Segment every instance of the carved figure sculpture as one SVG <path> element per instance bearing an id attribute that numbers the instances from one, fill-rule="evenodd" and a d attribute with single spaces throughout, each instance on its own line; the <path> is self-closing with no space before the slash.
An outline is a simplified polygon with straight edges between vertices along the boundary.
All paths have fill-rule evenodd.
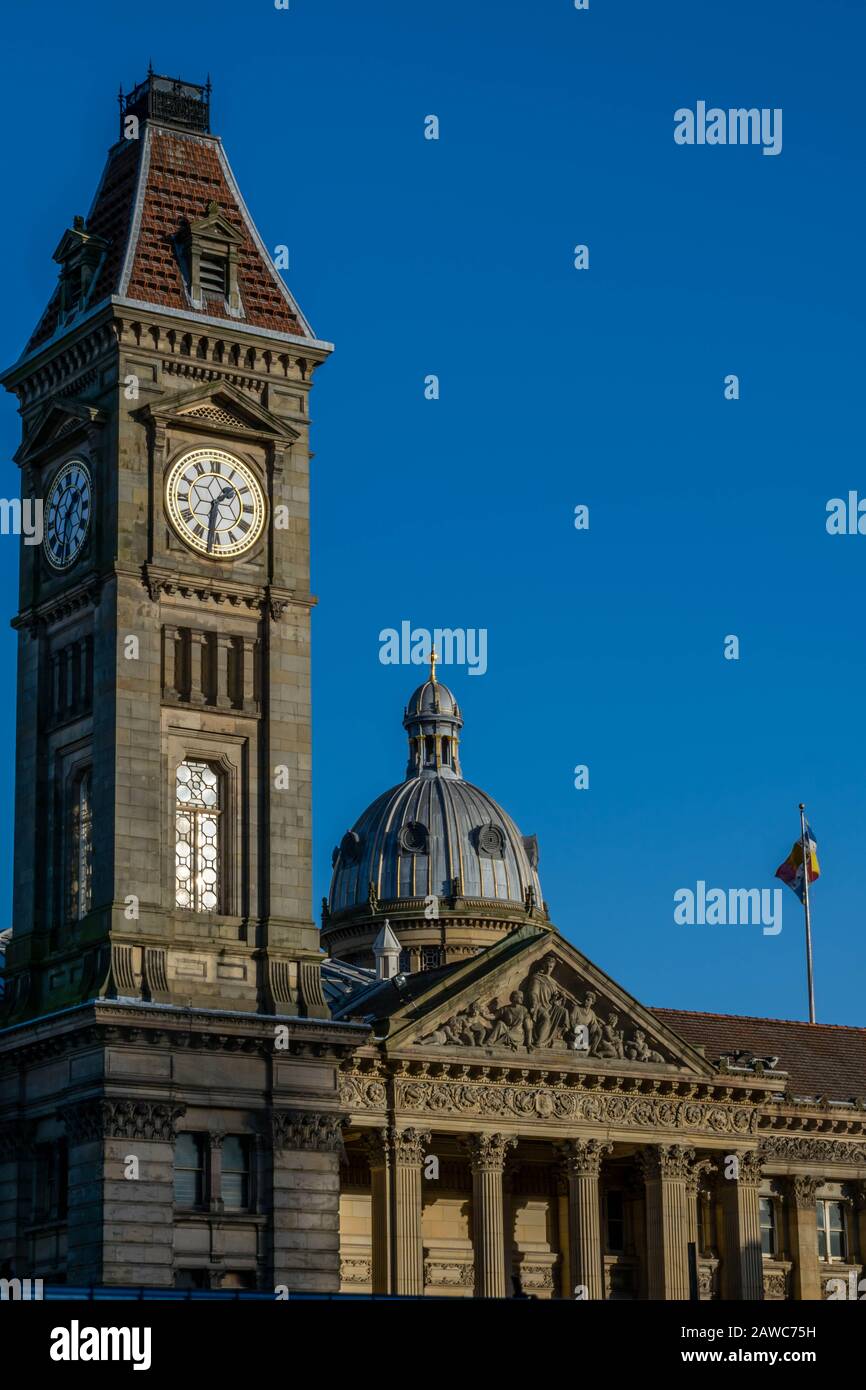
<path id="1" fill-rule="evenodd" d="M 601 1036 L 594 1054 L 599 1057 L 606 1057 L 622 1059 L 624 1057 L 623 1032 L 617 1029 L 618 1013 L 611 1011 L 608 1016 L 608 1022 L 602 1026 Z"/>
<path id="2" fill-rule="evenodd" d="M 556 962 L 556 956 L 551 952 L 537 965 L 530 975 L 526 990 L 529 1011 L 533 1024 L 533 1044 L 537 1047 L 545 1047 L 562 1037 L 571 1026 L 568 1002 L 552 977 Z"/>
<path id="3" fill-rule="evenodd" d="M 625 1047 L 625 1057 L 630 1060 L 642 1062 L 663 1062 L 664 1058 L 660 1053 L 651 1049 L 647 1042 L 645 1033 L 642 1029 L 636 1028 L 630 1041 Z"/>

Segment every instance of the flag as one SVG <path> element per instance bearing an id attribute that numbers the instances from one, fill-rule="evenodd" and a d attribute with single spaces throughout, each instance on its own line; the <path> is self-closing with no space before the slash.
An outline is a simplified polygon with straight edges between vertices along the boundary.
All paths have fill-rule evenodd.
<path id="1" fill-rule="evenodd" d="M 778 868 L 775 875 L 789 886 L 803 903 L 805 897 L 803 841 L 797 838 L 788 857 Z M 810 884 L 821 875 L 817 856 L 817 844 L 810 826 L 806 822 L 806 864 L 808 872 L 808 880 Z"/>

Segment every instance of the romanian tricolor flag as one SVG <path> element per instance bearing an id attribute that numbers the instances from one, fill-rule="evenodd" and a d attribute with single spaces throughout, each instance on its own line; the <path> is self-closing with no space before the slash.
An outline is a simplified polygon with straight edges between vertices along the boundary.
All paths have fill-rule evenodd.
<path id="1" fill-rule="evenodd" d="M 775 875 L 789 886 L 803 903 L 805 896 L 804 865 L 804 845 L 802 840 L 797 838 L 788 857 L 778 868 Z M 821 875 L 817 856 L 817 842 L 807 822 L 805 828 L 806 867 L 810 884 Z"/>

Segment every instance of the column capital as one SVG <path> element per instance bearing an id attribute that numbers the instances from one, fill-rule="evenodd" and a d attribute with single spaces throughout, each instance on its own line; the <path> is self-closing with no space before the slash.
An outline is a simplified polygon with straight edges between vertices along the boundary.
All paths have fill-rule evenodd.
<path id="1" fill-rule="evenodd" d="M 750 1150 L 736 1154 L 739 1169 L 737 1181 L 741 1185 L 757 1186 L 761 1182 L 762 1173 L 761 1169 L 762 1159 L 758 1150 Z"/>
<path id="2" fill-rule="evenodd" d="M 390 1141 L 391 1149 L 395 1163 L 403 1165 L 421 1165 L 424 1160 L 426 1147 L 429 1143 L 431 1136 L 430 1131 L 422 1131 L 411 1127 L 404 1129 L 391 1129 L 390 1134 Z"/>
<path id="3" fill-rule="evenodd" d="M 361 1146 L 367 1156 L 370 1168 L 389 1168 L 391 1159 L 391 1151 L 389 1145 L 389 1133 L 387 1127 L 382 1127 L 364 1131 L 361 1137 Z"/>
<path id="4" fill-rule="evenodd" d="M 696 1196 L 701 1185 L 714 1173 L 718 1171 L 718 1164 L 709 1158 L 703 1158 L 695 1161 L 690 1167 L 686 1177 L 687 1190 L 690 1196 Z"/>
<path id="5" fill-rule="evenodd" d="M 293 1110 L 275 1110 L 272 1115 L 272 1140 L 274 1150 L 334 1152 L 340 1153 L 343 1149 L 342 1128 L 345 1119 L 338 1114 L 323 1112 L 305 1112 Z"/>
<path id="6" fill-rule="evenodd" d="M 681 1144 L 661 1144 L 645 1147 L 636 1155 L 645 1181 L 658 1180 L 684 1180 L 688 1178 L 695 1155 L 695 1150 Z"/>
<path id="7" fill-rule="evenodd" d="M 612 1152 L 614 1144 L 593 1138 L 568 1140 L 560 1146 L 562 1165 L 566 1173 L 587 1176 L 598 1177 L 604 1156 Z"/>
<path id="8" fill-rule="evenodd" d="M 472 1173 L 487 1172 L 503 1172 L 508 1152 L 517 1145 L 516 1137 L 497 1133 L 489 1134 L 483 1133 L 466 1136 L 462 1141 L 462 1145 L 469 1156 Z"/>
<path id="9" fill-rule="evenodd" d="M 825 1181 L 824 1176 L 802 1175 L 795 1175 L 790 1180 L 790 1185 L 789 1189 L 794 1206 L 800 1210 L 807 1210 L 815 1207 L 817 1190 Z"/>

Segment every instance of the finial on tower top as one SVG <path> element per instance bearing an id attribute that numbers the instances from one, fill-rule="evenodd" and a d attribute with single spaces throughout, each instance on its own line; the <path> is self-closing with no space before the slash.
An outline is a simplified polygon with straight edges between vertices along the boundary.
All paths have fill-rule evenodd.
<path id="1" fill-rule="evenodd" d="M 435 669 L 438 658 L 435 647 L 434 645 L 431 650 L 430 663 L 430 678 L 433 683 L 437 683 L 436 678 Z"/>

